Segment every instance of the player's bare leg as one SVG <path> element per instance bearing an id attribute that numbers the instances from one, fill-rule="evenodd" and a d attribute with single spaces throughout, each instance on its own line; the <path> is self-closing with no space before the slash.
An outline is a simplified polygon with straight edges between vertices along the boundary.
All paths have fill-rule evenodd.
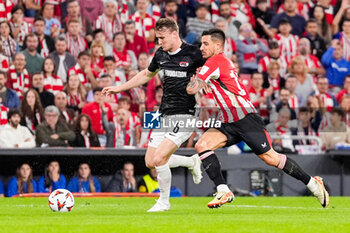
<path id="1" fill-rule="evenodd" d="M 177 145 L 170 140 L 165 138 L 162 142 L 158 148 L 148 147 L 145 158 L 146 166 L 149 168 L 155 168 L 158 174 L 157 178 L 158 178 L 159 189 L 160 191 L 160 196 L 157 202 L 148 212 L 155 212 L 166 211 L 170 209 L 169 197 L 170 193 L 171 181 L 171 173 L 168 161 L 171 155 L 178 149 Z"/>
<path id="2" fill-rule="evenodd" d="M 263 154 L 259 155 L 262 160 L 269 165 L 276 167 L 282 170 L 286 173 L 295 178 L 303 182 L 308 188 L 317 198 L 320 203 L 323 207 L 327 207 L 329 204 L 329 194 L 325 188 L 321 177 L 315 176 L 317 177 L 312 177 L 303 171 L 299 165 L 293 160 L 287 157 L 286 155 L 278 153 L 272 149 Z"/>
<path id="3" fill-rule="evenodd" d="M 215 184 L 217 188 L 217 193 L 215 197 L 212 201 L 208 203 L 208 208 L 217 208 L 226 203 L 233 201 L 234 197 L 233 193 L 228 187 L 222 175 L 221 170 L 221 166 L 219 161 L 214 151 L 215 149 L 223 147 L 226 145 L 227 139 L 226 135 L 225 135 L 216 129 L 212 128 L 205 132 L 196 144 L 195 147 L 199 155 L 203 165 L 204 169 L 210 178 Z"/>

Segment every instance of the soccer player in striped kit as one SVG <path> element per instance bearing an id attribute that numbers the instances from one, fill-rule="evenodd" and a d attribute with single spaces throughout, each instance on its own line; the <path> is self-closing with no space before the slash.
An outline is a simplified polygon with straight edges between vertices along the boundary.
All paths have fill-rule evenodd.
<path id="1" fill-rule="evenodd" d="M 269 165 L 277 167 L 293 177 L 303 182 L 318 199 L 323 207 L 327 207 L 329 203 L 329 195 L 324 186 L 321 177 L 312 177 L 303 171 L 301 167 L 293 160 L 289 158 L 284 154 L 280 154 L 273 150 L 270 137 L 265 128 L 264 123 L 251 102 L 247 93 L 243 85 L 239 82 L 237 71 L 232 62 L 223 54 L 225 39 L 225 35 L 220 29 L 211 29 L 211 30 L 203 32 L 201 50 L 203 57 L 207 60 L 198 75 L 192 77 L 190 82 L 187 87 L 187 93 L 194 95 L 203 88 L 211 88 L 217 104 L 220 108 L 219 118 L 222 122 L 221 126 L 217 128 L 211 128 L 205 132 L 197 143 L 195 147 L 200 156 L 204 168 L 217 187 L 217 193 L 214 199 L 208 203 L 208 207 L 215 208 L 233 200 L 234 196 L 232 192 L 228 187 L 222 175 L 219 161 L 214 151 L 215 149 L 228 146 L 244 141 L 258 156 L 261 159 Z"/>

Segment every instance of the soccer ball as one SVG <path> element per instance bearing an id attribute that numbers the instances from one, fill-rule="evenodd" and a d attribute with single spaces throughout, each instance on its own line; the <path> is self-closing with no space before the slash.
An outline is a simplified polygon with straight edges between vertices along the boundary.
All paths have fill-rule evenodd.
<path id="1" fill-rule="evenodd" d="M 65 189 L 55 189 L 50 195 L 48 199 L 49 207 L 50 207 L 52 211 L 59 212 L 70 212 L 72 209 L 74 205 L 74 198 L 71 192 Z"/>

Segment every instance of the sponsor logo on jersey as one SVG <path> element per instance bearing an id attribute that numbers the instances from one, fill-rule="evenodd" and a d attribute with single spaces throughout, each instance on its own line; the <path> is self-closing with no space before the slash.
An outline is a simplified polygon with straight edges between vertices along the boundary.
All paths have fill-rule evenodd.
<path id="1" fill-rule="evenodd" d="M 168 70 L 164 70 L 164 72 L 165 76 L 172 77 L 178 77 L 182 78 L 183 77 L 187 77 L 187 72 L 183 71 Z"/>
<path id="2" fill-rule="evenodd" d="M 189 66 L 189 62 L 185 61 L 181 61 L 179 64 L 180 67 L 188 67 Z"/>

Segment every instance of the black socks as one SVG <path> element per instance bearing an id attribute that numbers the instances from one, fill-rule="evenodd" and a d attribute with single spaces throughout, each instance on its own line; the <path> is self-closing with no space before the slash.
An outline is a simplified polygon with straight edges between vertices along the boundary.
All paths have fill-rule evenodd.
<path id="1" fill-rule="evenodd" d="M 221 170 L 221 166 L 219 161 L 214 151 L 209 150 L 199 153 L 200 159 L 201 157 L 203 167 L 209 177 L 215 184 L 217 186 L 221 184 L 226 184 L 226 182 L 222 174 Z"/>

